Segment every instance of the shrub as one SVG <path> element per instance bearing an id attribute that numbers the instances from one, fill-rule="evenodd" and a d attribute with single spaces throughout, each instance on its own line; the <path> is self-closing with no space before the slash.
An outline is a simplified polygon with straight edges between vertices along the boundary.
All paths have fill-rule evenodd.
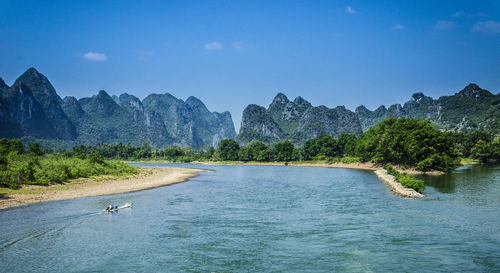
<path id="1" fill-rule="evenodd" d="M 384 168 L 390 175 L 394 176 L 394 179 L 402 185 L 406 187 L 411 188 L 420 193 L 425 189 L 425 185 L 424 181 L 415 179 L 412 175 L 405 173 L 401 173 L 396 170 L 393 166 L 389 164 L 384 164 Z"/>

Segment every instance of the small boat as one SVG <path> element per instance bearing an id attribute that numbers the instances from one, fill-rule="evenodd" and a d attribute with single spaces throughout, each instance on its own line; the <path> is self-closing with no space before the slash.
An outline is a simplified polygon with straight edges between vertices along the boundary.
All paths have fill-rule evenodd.
<path id="1" fill-rule="evenodd" d="M 122 206 L 116 207 L 110 210 L 106 209 L 105 212 L 111 212 L 116 211 L 122 209 L 131 207 L 134 204 L 130 202 Z"/>

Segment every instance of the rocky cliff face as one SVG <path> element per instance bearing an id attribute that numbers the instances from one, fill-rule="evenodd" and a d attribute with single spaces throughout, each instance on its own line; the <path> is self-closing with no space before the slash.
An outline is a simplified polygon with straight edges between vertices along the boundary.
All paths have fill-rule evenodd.
<path id="1" fill-rule="evenodd" d="M 147 111 L 157 113 L 164 122 L 167 131 L 172 137 L 176 145 L 193 147 L 212 146 L 217 146 L 220 140 L 227 138 L 234 138 L 236 134 L 231 116 L 228 112 L 220 113 L 214 112 L 210 112 L 200 100 L 194 97 L 189 97 L 185 102 L 176 98 L 170 94 L 154 94 L 150 95 L 143 100 L 144 107 Z"/>
<path id="2" fill-rule="evenodd" d="M 500 94 L 494 95 L 490 92 L 481 88 L 475 84 L 470 84 L 462 90 L 452 96 L 443 96 L 436 100 L 420 92 L 413 94 L 409 100 L 402 105 L 395 104 L 388 107 L 382 106 L 372 111 L 361 105 L 353 112 L 342 106 L 331 108 L 323 106 L 314 107 L 301 97 L 297 97 L 294 101 L 290 101 L 284 94 L 278 93 L 267 109 L 256 105 L 250 105 L 244 110 L 238 141 L 243 144 L 249 143 L 253 140 L 259 140 L 269 143 L 290 139 L 296 144 L 300 144 L 321 134 L 327 134 L 335 137 L 343 133 L 360 134 L 387 118 L 392 117 L 398 118 L 403 117 L 418 119 L 429 119 L 439 129 L 465 132 L 473 130 L 489 131 L 496 134 L 500 133 Z"/>
<path id="3" fill-rule="evenodd" d="M 41 74 L 33 68 L 29 68 L 23 75 L 19 77 L 10 88 L 2 81 L 0 89 L 2 89 L 1 114 L 0 120 L 1 125 L 0 134 L 10 137 L 19 137 L 25 135 L 30 135 L 40 137 L 57 138 L 67 140 L 73 140 L 76 136 L 76 131 L 74 126 L 64 112 L 62 108 L 63 101 L 56 93 L 54 88 L 45 76 Z"/>
<path id="4" fill-rule="evenodd" d="M 63 100 L 58 96 L 55 90 L 46 77 L 31 68 L 15 81 L 11 88 L 0 78 L 0 137 L 29 137 L 35 140 L 55 140 L 44 143 L 55 143 L 60 139 L 71 145 L 77 145 L 81 144 L 92 145 L 103 143 L 130 143 L 136 145 L 141 144 L 143 140 L 149 140 L 154 146 L 161 148 L 170 145 L 189 146 L 195 148 L 206 146 L 216 146 L 220 140 L 227 138 L 234 138 L 236 134 L 231 116 L 228 112 L 221 113 L 210 112 L 202 102 L 195 97 L 191 97 L 185 102 L 169 94 L 151 95 L 142 101 L 133 95 L 125 94 L 111 97 L 107 92 L 101 91 L 95 96 L 78 100 L 73 97 L 67 97 Z"/>
<path id="5" fill-rule="evenodd" d="M 382 120 L 389 117 L 405 117 L 419 119 L 428 119 L 439 129 L 465 132 L 473 130 L 481 130 L 496 133 L 500 133 L 500 94 L 494 95 L 490 92 L 481 88 L 475 84 L 470 84 L 462 90 L 452 96 L 443 96 L 436 100 L 421 93 L 417 93 L 413 94 L 409 101 L 402 106 L 398 104 L 390 106 L 387 110 L 383 105 L 374 111 L 370 111 L 363 106 L 357 107 L 356 112 L 362 125 L 364 131 L 375 125 Z"/>
<path id="6" fill-rule="evenodd" d="M 297 144 L 302 144 L 307 140 L 315 137 L 321 134 L 327 134 L 335 137 L 343 133 L 361 134 L 361 126 L 356 114 L 342 106 L 331 109 L 324 106 L 314 107 L 307 101 L 300 96 L 291 101 L 283 93 L 278 93 L 273 100 L 267 109 L 263 107 L 255 105 L 250 105 L 244 110 L 241 125 L 240 132 L 237 138 L 240 143 L 245 144 L 254 140 L 259 140 L 270 143 L 286 140 L 291 140 Z"/>

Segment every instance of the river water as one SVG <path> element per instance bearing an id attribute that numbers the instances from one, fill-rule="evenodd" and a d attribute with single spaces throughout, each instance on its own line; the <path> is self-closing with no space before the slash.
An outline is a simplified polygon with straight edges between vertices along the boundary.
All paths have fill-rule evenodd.
<path id="1" fill-rule="evenodd" d="M 203 166 L 217 171 L 204 173 L 188 182 L 140 192 L 43 203 L 0 211 L 0 272 L 80 272 L 84 271 L 141 272 L 421 272 L 500 271 L 500 166 L 464 166 L 448 175 L 426 179 L 426 197 L 421 199 L 406 199 L 392 194 L 372 172 L 346 169 L 267 166 Z M 110 202 L 117 204 L 133 202 L 134 206 L 114 214 L 99 213 Z"/>

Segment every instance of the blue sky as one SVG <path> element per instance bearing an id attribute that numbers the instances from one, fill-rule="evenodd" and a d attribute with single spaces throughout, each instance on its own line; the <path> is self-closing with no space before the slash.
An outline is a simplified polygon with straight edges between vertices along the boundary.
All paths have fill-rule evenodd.
<path id="1" fill-rule="evenodd" d="M 500 92 L 500 1 L 178 1 L 0 1 L 0 75 L 9 85 L 29 67 L 35 67 L 49 78 L 61 97 L 71 95 L 79 98 L 96 94 L 101 88 L 112 94 L 130 93 L 142 99 L 149 94 L 168 92 L 183 100 L 192 95 L 201 99 L 210 110 L 230 111 L 238 129 L 244 107 L 251 103 L 267 106 L 278 92 L 283 92 L 291 99 L 300 95 L 315 105 L 337 106 L 343 105 L 352 110 L 362 104 L 372 109 L 384 104 L 402 103 L 408 100 L 412 93 L 420 91 L 435 98 L 455 93 L 472 81 L 495 93 Z"/>

